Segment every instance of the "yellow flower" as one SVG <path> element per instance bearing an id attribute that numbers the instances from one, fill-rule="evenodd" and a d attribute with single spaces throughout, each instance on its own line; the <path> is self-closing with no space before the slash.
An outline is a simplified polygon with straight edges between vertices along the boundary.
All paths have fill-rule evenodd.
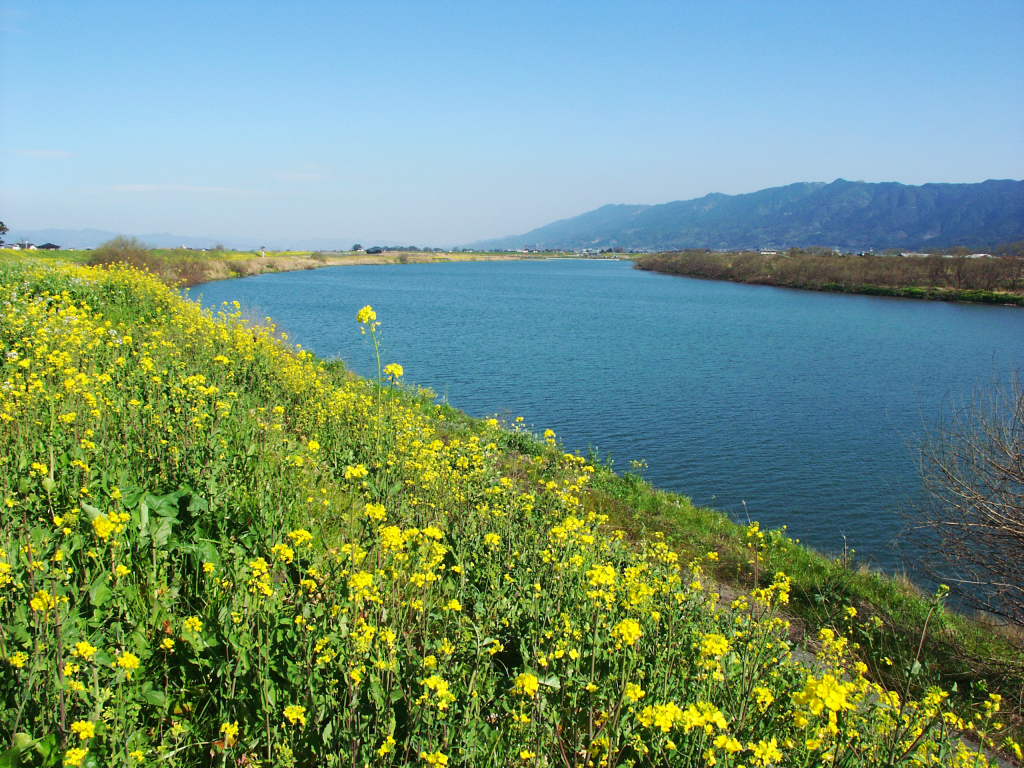
<path id="1" fill-rule="evenodd" d="M 814 715 L 819 715 L 826 709 L 835 712 L 846 710 L 851 710 L 855 707 L 848 699 L 848 695 L 856 688 L 854 683 L 844 683 L 831 674 L 824 674 L 820 680 L 811 675 L 808 679 L 802 692 L 793 695 L 793 700 L 799 706 L 803 706 Z"/>
<path id="2" fill-rule="evenodd" d="M 715 633 L 703 634 L 700 644 L 700 650 L 702 655 L 709 657 L 719 657 L 724 655 L 730 651 L 730 645 L 728 639 L 723 635 Z"/>
<path id="3" fill-rule="evenodd" d="M 135 750 L 129 753 L 129 757 L 137 762 L 142 763 L 145 759 L 145 753 L 141 750 Z"/>
<path id="4" fill-rule="evenodd" d="M 393 751 L 396 744 L 396 742 L 393 736 L 389 735 L 377 750 L 377 754 L 382 757 L 385 756 Z"/>
<path id="5" fill-rule="evenodd" d="M 613 586 L 616 580 L 616 571 L 611 565 L 598 565 L 586 572 L 589 584 L 594 587 Z"/>
<path id="6" fill-rule="evenodd" d="M 225 747 L 232 747 L 238 742 L 239 726 L 238 720 L 233 722 L 223 722 L 220 728 L 220 733 L 224 735 L 224 741 Z"/>
<path id="7" fill-rule="evenodd" d="M 175 646 L 175 641 L 171 638 L 164 638 L 161 644 L 162 648 L 167 651 L 173 651 Z"/>
<path id="8" fill-rule="evenodd" d="M 424 751 L 420 753 L 420 758 L 425 761 L 428 766 L 447 766 L 449 761 L 448 757 L 443 753 L 439 751 L 428 753 Z"/>
<path id="9" fill-rule="evenodd" d="M 742 750 L 743 748 L 741 743 L 736 738 L 723 734 L 719 734 L 715 739 L 713 743 L 716 748 L 725 750 L 730 753 L 734 753 Z"/>
<path id="10" fill-rule="evenodd" d="M 291 725 L 300 724 L 305 726 L 307 721 L 306 718 L 306 707 L 299 705 L 287 705 L 284 710 L 284 717 Z"/>
<path id="11" fill-rule="evenodd" d="M 288 536 L 296 547 L 301 547 L 309 544 L 314 538 L 312 534 L 306 529 L 297 529 L 288 533 Z"/>
<path id="12" fill-rule="evenodd" d="M 98 538 L 105 540 L 109 538 L 115 531 L 117 527 L 115 523 L 106 515 L 100 515 L 92 521 L 94 531 Z"/>
<path id="13" fill-rule="evenodd" d="M 71 748 L 66 751 L 64 757 L 64 765 L 76 768 L 82 766 L 88 753 L 88 749 L 82 748 Z"/>
<path id="14" fill-rule="evenodd" d="M 484 541 L 485 545 L 493 549 L 498 547 L 501 543 L 501 536 L 495 533 L 487 533 L 484 537 Z"/>
<path id="15" fill-rule="evenodd" d="M 758 686 L 753 688 L 753 692 L 759 709 L 763 712 L 770 704 L 774 702 L 775 698 L 773 694 L 768 688 Z"/>
<path id="16" fill-rule="evenodd" d="M 384 367 L 384 373 L 393 380 L 396 380 L 400 378 L 404 375 L 404 370 L 403 366 L 397 363 L 391 363 Z"/>
<path id="17" fill-rule="evenodd" d="M 307 448 L 311 453 L 315 453 L 319 451 L 321 447 L 318 441 L 314 440 L 309 440 L 307 443 Z"/>
<path id="18" fill-rule="evenodd" d="M 190 632 L 198 634 L 203 630 L 203 623 L 197 616 L 192 616 L 185 619 L 183 623 L 184 629 Z"/>
<path id="19" fill-rule="evenodd" d="M 87 641 L 82 641 L 77 643 L 73 652 L 73 655 L 89 660 L 97 653 L 98 649 Z"/>
<path id="20" fill-rule="evenodd" d="M 376 313 L 371 305 L 367 305 L 361 308 L 357 314 L 357 322 L 361 324 L 368 324 L 376 320 L 377 316 Z"/>
<path id="21" fill-rule="evenodd" d="M 456 702 L 456 696 L 451 693 L 449 683 L 438 675 L 433 675 L 421 681 L 426 691 L 419 701 L 422 702 L 428 698 L 429 692 L 433 692 L 436 698 L 436 703 L 439 710 L 447 710 L 452 702 Z"/>
<path id="22" fill-rule="evenodd" d="M 383 521 L 386 517 L 386 510 L 383 504 L 375 503 L 367 503 L 364 508 L 365 513 L 368 518 L 377 521 Z"/>
<path id="23" fill-rule="evenodd" d="M 15 652 L 8 657 L 9 663 L 16 668 L 23 668 L 28 661 L 29 657 L 25 652 Z"/>
<path id="24" fill-rule="evenodd" d="M 452 599 L 446 604 L 445 609 L 449 611 L 462 611 L 462 606 L 459 600 L 455 599 Z"/>
<path id="25" fill-rule="evenodd" d="M 115 573 L 118 577 L 122 577 L 126 576 L 130 573 L 130 569 L 123 564 L 119 564 L 115 569 Z"/>
<path id="26" fill-rule="evenodd" d="M 539 680 L 537 676 L 530 673 L 521 673 L 515 680 L 514 689 L 516 692 L 526 696 L 535 697 L 539 689 Z"/>
<path id="27" fill-rule="evenodd" d="M 358 571 L 350 576 L 348 582 L 349 587 L 354 596 L 358 600 L 368 600 L 372 601 L 378 599 L 374 584 L 374 577 L 373 573 L 366 571 Z"/>
<path id="28" fill-rule="evenodd" d="M 119 666 L 125 670 L 127 679 L 131 679 L 133 671 L 140 667 L 140 659 L 134 654 L 130 652 L 124 652 L 117 657 L 117 666 Z"/>
<path id="29" fill-rule="evenodd" d="M 213 574 L 216 570 L 216 565 L 212 562 L 207 561 L 203 563 L 203 569 L 204 573 L 209 574 Z"/>
<path id="30" fill-rule="evenodd" d="M 271 550 L 277 560 L 287 563 L 290 563 L 294 561 L 295 551 L 290 547 L 282 543 L 278 543 L 273 546 Z"/>
<path id="31" fill-rule="evenodd" d="M 38 590 L 30 602 L 30 607 L 35 611 L 45 613 L 56 608 L 59 602 L 58 598 L 45 590 Z"/>
<path id="32" fill-rule="evenodd" d="M 748 749 L 752 750 L 756 765 L 766 766 L 779 761 L 784 757 L 782 753 L 778 748 L 777 741 L 774 737 L 767 741 L 763 740 L 756 743 L 748 743 Z"/>
<path id="33" fill-rule="evenodd" d="M 639 721 L 646 727 L 654 726 L 667 733 L 678 723 L 682 721 L 683 711 L 673 702 L 646 707 L 638 716 Z"/>
<path id="34" fill-rule="evenodd" d="M 635 683 L 627 683 L 625 687 L 624 696 L 629 703 L 634 703 L 638 701 L 646 695 L 646 693 L 641 687 L 641 686 Z"/>
<path id="35" fill-rule="evenodd" d="M 96 733 L 95 724 L 89 721 L 77 721 L 71 724 L 71 730 L 77 734 L 81 740 L 86 740 L 95 737 Z"/>
<path id="36" fill-rule="evenodd" d="M 680 721 L 683 725 L 686 733 L 695 728 L 703 728 L 709 736 L 713 733 L 715 727 L 723 731 L 729 725 L 720 710 L 710 702 L 699 702 L 695 705 L 691 703 L 682 714 Z"/>
<path id="37" fill-rule="evenodd" d="M 612 636 L 624 644 L 630 646 L 634 645 L 644 634 L 640 625 L 636 620 L 627 618 L 619 622 L 612 630 Z"/>

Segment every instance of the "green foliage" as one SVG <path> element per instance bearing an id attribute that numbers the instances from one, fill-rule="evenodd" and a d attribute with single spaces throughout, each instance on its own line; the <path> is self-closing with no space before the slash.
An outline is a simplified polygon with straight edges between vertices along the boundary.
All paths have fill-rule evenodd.
<path id="1" fill-rule="evenodd" d="M 987 698 L 970 724 L 958 719 L 937 689 L 917 698 L 888 691 L 867 678 L 848 639 L 830 628 L 815 660 L 796 661 L 785 611 L 794 583 L 786 574 L 756 568 L 752 594 L 723 600 L 708 572 L 720 558 L 705 552 L 687 562 L 658 535 L 633 541 L 606 526 L 605 490 L 598 467 L 560 450 L 554 432 L 535 439 L 493 421 L 476 421 L 401 388 L 402 367 L 385 361 L 380 322 L 369 305 L 357 317 L 381 375 L 369 382 L 290 347 L 274 328 L 245 324 L 237 304 L 213 316 L 140 271 L 27 262 L 0 266 L 0 338 L 7 353 L 0 362 L 0 515 L 0 764 L 40 766 L 233 765 L 690 766 L 713 760 L 720 766 L 910 765 L 917 761 L 967 766 L 981 759 L 957 741 L 957 727 L 993 742 L 1000 700 Z M 718 515 L 723 537 L 738 537 L 755 565 L 789 545 L 755 529 L 739 533 Z M 625 477 L 622 498 L 644 501 L 643 483 Z M 713 520 L 715 513 L 677 501 L 679 513 Z"/>
<path id="2" fill-rule="evenodd" d="M 101 245 L 93 251 L 88 263 L 95 265 L 104 264 L 122 263 L 138 267 L 148 267 L 154 263 L 154 256 L 148 246 L 135 237 L 117 236 Z"/>

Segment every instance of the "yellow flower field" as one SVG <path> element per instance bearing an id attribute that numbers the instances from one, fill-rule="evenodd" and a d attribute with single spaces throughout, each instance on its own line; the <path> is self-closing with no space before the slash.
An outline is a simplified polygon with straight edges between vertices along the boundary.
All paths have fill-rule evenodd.
<path id="1" fill-rule="evenodd" d="M 561 453 L 553 434 L 522 451 L 509 451 L 509 432 L 496 422 L 454 422 L 439 407 L 397 386 L 405 372 L 398 362 L 383 366 L 382 319 L 367 305 L 352 324 L 367 335 L 381 374 L 372 382 L 336 372 L 274 330 L 245 322 L 237 305 L 215 317 L 148 275 L 131 269 L 0 264 L 0 501 L 0 766 L 746 766 L 983 766 L 987 759 L 962 745 L 960 731 L 995 740 L 999 697 L 993 695 L 970 722 L 952 713 L 939 689 L 917 699 L 876 685 L 837 632 L 824 632 L 815 664 L 795 661 L 782 608 L 789 599 L 790 580 L 781 572 L 754 593 L 726 603 L 714 590 L 703 560 L 685 562 L 656 536 L 636 545 L 610 529 L 585 492 L 596 470 L 579 456 Z"/>

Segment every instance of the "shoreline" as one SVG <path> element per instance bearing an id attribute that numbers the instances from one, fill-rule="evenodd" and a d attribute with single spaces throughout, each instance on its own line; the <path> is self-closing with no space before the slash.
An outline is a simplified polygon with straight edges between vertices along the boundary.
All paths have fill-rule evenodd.
<path id="1" fill-rule="evenodd" d="M 799 290 L 933 301 L 1024 307 L 1024 293 L 1018 293 L 977 288 L 959 288 L 940 286 L 894 285 L 857 281 L 843 282 L 835 278 L 812 282 L 784 279 L 772 279 L 771 275 L 759 274 L 746 277 L 728 273 L 732 268 L 732 264 L 715 264 L 714 273 L 702 273 L 703 264 L 683 264 L 683 259 L 672 254 L 653 254 L 648 257 L 641 257 L 635 261 L 634 268 L 641 270 L 669 276 Z M 712 254 L 710 258 L 715 258 L 720 254 Z"/>
<path id="2" fill-rule="evenodd" d="M 269 252 L 264 256 L 255 253 L 231 251 L 209 255 L 169 249 L 152 249 L 145 257 L 127 260 L 130 265 L 147 270 L 166 283 L 183 287 L 192 287 L 210 282 L 284 272 L 320 269 L 324 267 L 499 261 L 583 260 L 620 260 L 578 257 L 566 252 L 543 254 L 518 253 L 391 251 L 374 254 L 362 252 L 346 252 L 333 256 L 322 252 L 302 251 Z M 45 263 L 60 259 L 84 265 L 91 264 L 92 251 L 60 250 L 51 252 L 19 251 L 0 247 L 0 258 L 20 259 L 31 258 Z"/>

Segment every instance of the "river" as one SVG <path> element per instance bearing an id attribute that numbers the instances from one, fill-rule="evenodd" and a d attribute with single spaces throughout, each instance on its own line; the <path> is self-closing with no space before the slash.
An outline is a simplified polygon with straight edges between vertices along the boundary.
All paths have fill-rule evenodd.
<path id="1" fill-rule="evenodd" d="M 719 507 L 738 520 L 756 519 L 769 528 L 788 524 L 790 534 L 828 554 L 855 549 L 860 560 L 887 571 L 916 571 L 914 537 L 899 537 L 920 494 L 916 446 L 937 420 L 980 390 L 1024 369 L 1024 310 L 1013 308 L 821 293 L 682 278 L 635 270 L 628 261 L 549 260 L 333 267 L 209 283 L 192 291 L 207 306 L 237 299 L 253 317 L 271 316 L 298 343 L 324 357 L 340 357 L 362 375 L 373 372 L 372 354 L 354 319 L 359 307 L 372 303 L 382 322 L 386 362 L 401 362 L 410 382 L 432 388 L 452 404 L 476 416 L 522 417 L 536 432 L 551 427 L 569 450 L 595 451 L 624 471 L 635 458 L 648 462 L 644 475 L 657 486 L 689 495 L 697 504 Z"/>

